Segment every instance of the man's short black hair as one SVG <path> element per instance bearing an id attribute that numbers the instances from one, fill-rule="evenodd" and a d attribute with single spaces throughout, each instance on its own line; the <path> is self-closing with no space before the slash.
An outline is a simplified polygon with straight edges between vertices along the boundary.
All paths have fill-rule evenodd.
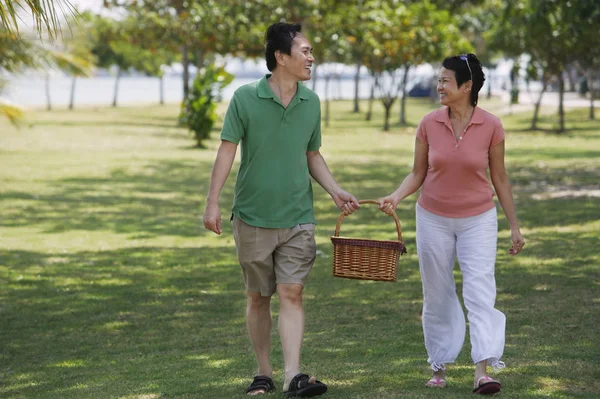
<path id="1" fill-rule="evenodd" d="M 275 52 L 279 51 L 285 54 L 291 55 L 291 49 L 294 38 L 301 32 L 301 24 L 293 24 L 281 22 L 277 22 L 268 27 L 265 37 L 265 56 L 268 70 L 272 71 L 276 68 L 277 64 Z"/>
<path id="2" fill-rule="evenodd" d="M 472 80 L 472 84 L 470 96 L 471 98 L 471 105 L 476 106 L 478 102 L 478 94 L 485 80 L 485 75 L 481 64 L 475 54 L 470 53 L 466 54 L 448 57 L 443 61 L 442 66 L 447 69 L 455 72 L 456 83 L 459 88 L 465 81 Z"/>

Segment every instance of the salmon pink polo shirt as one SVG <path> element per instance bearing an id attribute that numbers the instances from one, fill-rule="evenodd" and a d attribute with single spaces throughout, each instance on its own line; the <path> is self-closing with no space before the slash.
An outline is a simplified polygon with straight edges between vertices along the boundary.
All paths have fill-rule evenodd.
<path id="1" fill-rule="evenodd" d="M 448 107 L 444 107 L 426 115 L 421 121 L 417 130 L 417 138 L 428 145 L 428 168 L 419 199 L 418 204 L 427 211 L 445 217 L 460 218 L 478 215 L 495 207 L 493 199 L 494 193 L 488 180 L 489 154 L 490 149 L 504 140 L 504 132 L 500 119 L 476 106 L 471 120 L 458 139 L 455 138 L 450 120 Z"/>

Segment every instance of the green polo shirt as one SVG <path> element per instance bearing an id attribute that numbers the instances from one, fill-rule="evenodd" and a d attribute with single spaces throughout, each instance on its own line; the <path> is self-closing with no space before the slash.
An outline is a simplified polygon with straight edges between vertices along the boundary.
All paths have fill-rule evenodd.
<path id="1" fill-rule="evenodd" d="M 241 142 L 241 162 L 236 181 L 233 214 L 249 225 L 266 228 L 286 228 L 305 223 L 315 223 L 313 208 L 313 196 L 306 152 L 319 150 L 321 144 L 320 111 L 320 101 L 317 95 L 300 83 L 295 96 L 286 109 L 270 88 L 266 79 L 271 75 L 267 75 L 259 81 L 238 88 L 233 95 L 226 114 L 220 139 L 237 144 Z"/>

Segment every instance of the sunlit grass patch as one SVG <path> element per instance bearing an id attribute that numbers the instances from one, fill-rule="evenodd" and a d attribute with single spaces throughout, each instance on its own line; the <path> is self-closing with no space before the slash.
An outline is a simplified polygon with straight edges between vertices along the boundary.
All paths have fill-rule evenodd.
<path id="1" fill-rule="evenodd" d="M 81 367 L 85 366 L 86 362 L 84 360 L 80 359 L 75 359 L 73 360 L 69 360 L 60 362 L 53 365 L 50 367 L 66 368 Z"/>

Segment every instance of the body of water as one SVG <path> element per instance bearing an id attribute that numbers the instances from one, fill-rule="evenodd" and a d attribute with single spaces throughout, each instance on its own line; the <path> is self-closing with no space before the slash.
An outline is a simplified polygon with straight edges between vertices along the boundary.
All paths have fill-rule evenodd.
<path id="1" fill-rule="evenodd" d="M 35 75 L 30 76 L 16 76 L 11 78 L 2 96 L 12 102 L 26 107 L 35 108 L 45 107 L 47 103 L 46 86 L 46 78 Z M 136 76 L 132 77 L 121 77 L 118 92 L 118 104 L 122 105 L 141 104 L 154 104 L 160 102 L 160 82 L 158 78 Z M 113 102 L 115 78 L 110 76 L 103 77 L 81 78 L 76 79 L 75 96 L 75 106 L 110 106 Z M 51 77 L 48 82 L 49 86 L 50 100 L 53 107 L 64 107 L 69 105 L 72 82 L 72 78 L 60 75 Z M 331 79 L 329 85 L 329 99 L 354 99 L 354 79 Z M 182 79 L 178 76 L 169 76 L 164 78 L 164 100 L 168 103 L 177 103 L 181 101 L 183 94 Z M 236 78 L 223 92 L 223 98 L 228 101 L 236 89 L 245 84 L 258 80 L 260 78 Z M 365 99 L 370 97 L 371 81 L 369 76 L 363 76 L 360 81 L 359 90 L 359 97 Z M 326 99 L 325 92 L 325 80 L 321 75 L 318 79 L 315 90 L 322 100 Z M 431 72 L 425 73 L 413 73 L 409 88 L 417 82 L 431 78 Z M 499 89 L 506 78 L 497 79 L 495 90 Z M 312 80 L 304 83 L 312 90 L 313 86 Z"/>
<path id="2" fill-rule="evenodd" d="M 121 77 L 118 92 L 118 104 L 131 104 L 160 103 L 160 82 L 158 78 L 142 77 Z M 3 96 L 12 102 L 28 107 L 43 107 L 47 105 L 46 84 L 46 79 L 38 77 L 18 77 L 11 80 Z M 113 100 L 115 77 L 95 77 L 93 78 L 80 78 L 76 79 L 75 96 L 75 105 L 111 105 Z M 65 106 L 69 104 L 71 92 L 72 78 L 59 76 L 50 78 L 49 83 L 50 100 L 53 106 Z M 177 76 L 164 78 L 163 84 L 164 90 L 164 101 L 168 103 L 176 103 L 181 101 L 183 96 L 183 86 L 182 79 Z M 331 80 L 329 92 L 333 98 L 354 98 L 354 82 L 350 80 L 335 81 Z M 225 100 L 230 99 L 234 91 L 242 85 L 255 81 L 261 78 L 236 78 L 231 84 L 224 89 L 222 95 Z M 370 78 L 361 79 L 359 92 L 361 97 L 368 98 L 370 91 Z M 323 98 L 325 93 L 324 80 L 317 80 L 316 92 Z M 313 85 L 309 80 L 306 84 L 311 89 Z"/>

